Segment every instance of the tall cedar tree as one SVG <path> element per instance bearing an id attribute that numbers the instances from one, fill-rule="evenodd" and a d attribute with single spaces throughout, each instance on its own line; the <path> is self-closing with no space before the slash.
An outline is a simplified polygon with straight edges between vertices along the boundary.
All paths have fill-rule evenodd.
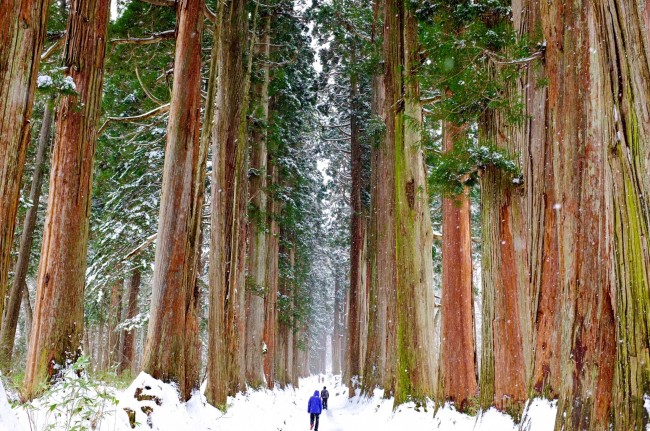
<path id="1" fill-rule="evenodd" d="M 414 69 L 419 62 L 417 28 L 417 22 L 412 10 L 404 0 L 385 0 L 384 51 L 386 86 L 385 110 L 386 114 L 386 138 L 394 141 L 395 213 L 396 222 L 397 314 L 397 353 L 395 403 L 400 404 L 412 399 L 421 400 L 434 395 L 436 375 L 434 355 L 434 297 L 432 288 L 433 278 L 433 265 L 430 252 L 433 238 L 429 211 L 426 174 L 421 145 L 421 133 L 422 115 L 419 86 Z"/>
<path id="2" fill-rule="evenodd" d="M 201 81 L 201 45 L 203 21 L 201 0 L 184 0 L 177 3 L 178 23 L 174 67 L 174 80 L 167 132 L 167 140 L 153 282 L 149 325 L 142 369 L 154 377 L 178 383 L 183 398 L 187 400 L 199 385 L 198 295 L 196 284 L 200 246 L 200 229 L 202 212 L 204 176 L 208 149 L 202 147 L 200 137 Z"/>
<path id="3" fill-rule="evenodd" d="M 55 376 L 58 368 L 70 360 L 74 361 L 81 351 L 84 314 L 83 305 L 93 166 L 102 95 L 104 62 L 110 1 L 106 0 L 73 0 L 70 5 L 65 45 L 64 63 L 66 74 L 74 80 L 76 94 L 62 96 L 56 113 L 56 134 L 53 149 L 51 178 L 47 214 L 43 236 L 33 327 L 31 332 L 23 394 L 28 400 L 38 393 L 47 379 Z"/>

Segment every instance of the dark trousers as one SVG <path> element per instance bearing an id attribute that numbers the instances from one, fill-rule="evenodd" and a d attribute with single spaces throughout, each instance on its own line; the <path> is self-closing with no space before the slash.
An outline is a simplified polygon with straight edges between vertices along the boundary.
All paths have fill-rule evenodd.
<path id="1" fill-rule="evenodd" d="M 327 404 L 328 400 L 328 398 L 322 398 L 322 403 L 323 409 L 327 410 L 328 406 Z"/>
<path id="2" fill-rule="evenodd" d="M 319 423 L 319 414 L 315 414 L 311 413 L 310 416 L 310 425 L 314 425 L 314 431 L 318 431 Z"/>

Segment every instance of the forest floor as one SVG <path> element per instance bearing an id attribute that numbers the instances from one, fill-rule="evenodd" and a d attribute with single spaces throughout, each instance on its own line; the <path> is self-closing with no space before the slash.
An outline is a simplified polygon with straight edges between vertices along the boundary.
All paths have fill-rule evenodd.
<path id="1" fill-rule="evenodd" d="M 309 431 L 308 398 L 316 391 L 327 385 L 330 395 L 329 409 L 320 416 L 320 431 L 415 431 L 432 430 L 455 431 L 515 431 L 521 429 L 529 431 L 552 431 L 555 414 L 554 404 L 537 399 L 529 410 L 525 426 L 521 428 L 508 416 L 492 409 L 477 416 L 464 415 L 447 406 L 434 412 L 433 405 L 417 409 L 414 404 L 404 404 L 393 411 L 393 402 L 382 398 L 382 391 L 377 390 L 373 397 L 348 397 L 348 389 L 341 383 L 340 376 L 312 376 L 301 380 L 298 389 L 250 391 L 229 399 L 228 411 L 224 414 L 205 402 L 205 398 L 198 394 L 186 403 L 181 403 L 174 387 L 156 380 L 142 373 L 124 390 L 96 386 L 90 383 L 68 382 L 67 386 L 37 400 L 29 406 L 18 405 L 11 409 L 3 400 L 4 391 L 0 388 L 0 431 L 83 430 L 95 429 L 102 431 L 158 430 L 165 431 Z M 127 410 L 133 412 L 135 429 L 131 426 Z M 140 393 L 138 401 L 133 397 L 139 387 Z M 17 416 L 17 422 L 7 415 Z"/>

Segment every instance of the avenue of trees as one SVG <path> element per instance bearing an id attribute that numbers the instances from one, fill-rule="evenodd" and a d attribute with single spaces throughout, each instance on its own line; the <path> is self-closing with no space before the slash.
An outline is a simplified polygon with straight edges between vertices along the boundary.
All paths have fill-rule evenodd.
<path id="1" fill-rule="evenodd" d="M 643 0 L 576 0 L 541 2 L 530 0 L 311 0 L 123 0 L 112 13 L 110 0 L 0 0 L 0 368 L 27 401 L 38 396 L 83 354 L 90 358 L 88 372 L 129 378 L 141 371 L 177 385 L 184 401 L 205 381 L 207 401 L 225 409 L 228 396 L 253 388 L 298 385 L 298 378 L 329 369 L 342 374 L 351 394 L 370 394 L 378 386 L 398 404 L 450 401 L 467 413 L 494 407 L 524 421 L 526 401 L 537 396 L 558 400 L 556 430 L 642 430 L 650 422 L 643 401 L 650 392 L 650 6 Z"/>

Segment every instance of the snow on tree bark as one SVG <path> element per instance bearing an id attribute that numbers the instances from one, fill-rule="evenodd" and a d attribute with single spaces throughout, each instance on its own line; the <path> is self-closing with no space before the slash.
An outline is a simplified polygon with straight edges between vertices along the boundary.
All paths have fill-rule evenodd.
<path id="1" fill-rule="evenodd" d="M 104 62 L 110 1 L 106 0 L 72 0 L 66 35 L 64 62 L 66 73 L 74 82 L 77 93 L 61 97 L 56 116 L 56 132 L 53 150 L 50 186 L 47 214 L 44 229 L 33 326 L 30 338 L 25 379 L 23 385 L 23 395 L 29 399 L 42 389 L 42 384 L 57 373 L 57 368 L 76 358 L 80 354 L 83 332 L 83 311 L 84 289 L 94 155 L 102 97 Z"/>

